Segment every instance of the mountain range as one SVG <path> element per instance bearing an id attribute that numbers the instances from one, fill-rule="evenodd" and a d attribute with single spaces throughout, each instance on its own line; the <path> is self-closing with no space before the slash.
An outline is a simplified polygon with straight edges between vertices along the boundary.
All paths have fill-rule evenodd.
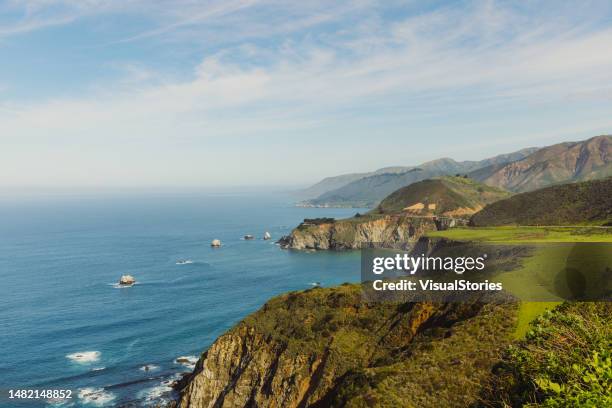
<path id="1" fill-rule="evenodd" d="M 395 167 L 380 169 L 371 173 L 356 173 L 327 178 L 305 190 L 304 194 L 320 194 L 316 197 L 303 201 L 300 205 L 330 206 L 374 207 L 384 198 L 398 189 L 419 181 L 445 175 L 464 174 L 477 181 L 514 192 L 529 191 L 549 185 L 602 178 L 612 175 L 612 135 L 602 135 L 578 142 L 567 142 L 541 148 L 526 148 L 512 153 L 500 155 L 479 161 L 456 161 L 450 158 L 442 158 L 411 167 Z"/>

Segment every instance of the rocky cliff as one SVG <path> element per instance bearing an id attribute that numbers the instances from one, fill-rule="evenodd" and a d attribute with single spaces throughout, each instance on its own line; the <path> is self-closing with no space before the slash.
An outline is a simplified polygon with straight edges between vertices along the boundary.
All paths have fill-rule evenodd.
<path id="1" fill-rule="evenodd" d="M 449 304 L 417 303 L 364 303 L 359 285 L 344 285 L 329 289 L 317 288 L 302 292 L 294 292 L 272 299 L 258 311 L 219 338 L 202 356 L 181 392 L 180 406 L 184 408 L 227 407 L 417 406 L 421 407 L 466 406 L 478 400 L 484 380 L 500 357 L 501 351 L 510 340 L 516 317 L 516 305 L 479 303 Z"/>
<path id="2" fill-rule="evenodd" d="M 328 249 L 338 250 L 347 249 L 360 249 L 362 244 L 374 242 L 395 246 L 399 243 L 409 245 L 413 244 L 425 231 L 436 230 L 436 221 L 432 218 L 422 218 L 405 215 L 366 215 L 349 219 L 320 223 L 303 223 L 292 231 L 290 235 L 284 237 L 278 242 L 283 248 L 304 250 L 309 249 L 319 250 Z"/>

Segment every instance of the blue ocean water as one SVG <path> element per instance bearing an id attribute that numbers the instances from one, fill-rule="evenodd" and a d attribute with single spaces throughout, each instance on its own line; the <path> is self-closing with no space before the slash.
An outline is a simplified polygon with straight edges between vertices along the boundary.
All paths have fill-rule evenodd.
<path id="1" fill-rule="evenodd" d="M 166 193 L 160 194 L 52 197 L 37 197 L 0 200 L 0 389 L 5 396 L 8 389 L 74 389 L 70 403 L 62 406 L 141 406 L 157 401 L 160 395 L 169 390 L 168 382 L 189 369 L 189 363 L 176 363 L 178 356 L 197 356 L 221 334 L 273 296 L 291 290 L 308 288 L 313 281 L 328 286 L 359 279 L 359 255 L 355 253 L 308 253 L 282 250 L 273 242 L 306 217 L 345 217 L 353 214 L 356 209 L 318 209 L 293 207 L 289 197 L 277 194 L 245 194 Z M 133 274 L 138 284 L 128 288 L 117 288 L 115 284 L 122 274 Z M 22 406 L 49 406 L 44 400 L 30 401 Z M 21 406 L 18 401 L 2 399 L 0 406 Z M 211 248 L 210 243 L 216 237 L 224 243 L 220 249 Z M 268 242 L 260 238 L 268 230 L 274 238 Z M 252 233 L 256 239 L 248 242 L 241 238 Z M 178 265 L 178 260 L 190 260 L 194 263 Z"/>

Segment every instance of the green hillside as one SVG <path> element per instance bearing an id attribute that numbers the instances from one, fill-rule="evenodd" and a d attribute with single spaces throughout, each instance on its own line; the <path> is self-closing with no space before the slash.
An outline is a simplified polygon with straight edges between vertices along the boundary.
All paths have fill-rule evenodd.
<path id="1" fill-rule="evenodd" d="M 308 200 L 305 204 L 316 205 L 347 206 L 360 207 L 373 207 L 390 194 L 398 189 L 416 182 L 442 176 L 472 172 L 479 169 L 491 166 L 499 166 L 522 159 L 538 150 L 534 148 L 527 148 L 516 152 L 500 155 L 479 161 L 462 161 L 458 162 L 449 158 L 443 158 L 423 163 L 413 167 L 396 167 L 380 169 L 374 173 L 348 183 L 338 188 L 328 190 L 315 199 Z"/>
<path id="2" fill-rule="evenodd" d="M 488 205 L 482 210 L 472 216 L 470 223 L 474 226 L 535 225 L 610 225 L 612 221 L 612 177 L 603 180 L 599 180 L 554 186 L 526 193 L 518 194 L 503 200 Z"/>
<path id="3" fill-rule="evenodd" d="M 477 211 L 488 204 L 508 197 L 510 193 L 497 188 L 482 184 L 468 178 L 447 176 L 421 181 L 404 187 L 394 192 L 384 199 L 373 212 L 379 214 L 400 213 L 412 206 L 424 205 L 422 212 L 443 215 L 465 216 Z M 418 209 L 413 211 L 419 213 Z"/>

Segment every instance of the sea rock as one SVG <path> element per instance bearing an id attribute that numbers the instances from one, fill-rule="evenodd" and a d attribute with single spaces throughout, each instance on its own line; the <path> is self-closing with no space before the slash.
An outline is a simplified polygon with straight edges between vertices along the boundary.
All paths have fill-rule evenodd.
<path id="1" fill-rule="evenodd" d="M 220 247 L 221 245 L 221 241 L 218 239 L 213 239 L 211 243 L 211 247 Z"/>
<path id="2" fill-rule="evenodd" d="M 174 360 L 178 363 L 183 364 L 187 364 L 191 363 L 191 359 L 188 357 L 179 357 Z"/>
<path id="3" fill-rule="evenodd" d="M 131 275 L 123 275 L 120 277 L 119 284 L 122 285 L 132 285 L 136 282 L 134 277 Z"/>
<path id="4" fill-rule="evenodd" d="M 250 234 L 248 234 L 244 236 L 244 239 L 247 240 L 253 240 L 254 238 L 254 236 Z"/>
<path id="5" fill-rule="evenodd" d="M 265 232 L 263 238 L 265 240 L 270 240 L 271 238 L 271 234 L 269 232 Z"/>

